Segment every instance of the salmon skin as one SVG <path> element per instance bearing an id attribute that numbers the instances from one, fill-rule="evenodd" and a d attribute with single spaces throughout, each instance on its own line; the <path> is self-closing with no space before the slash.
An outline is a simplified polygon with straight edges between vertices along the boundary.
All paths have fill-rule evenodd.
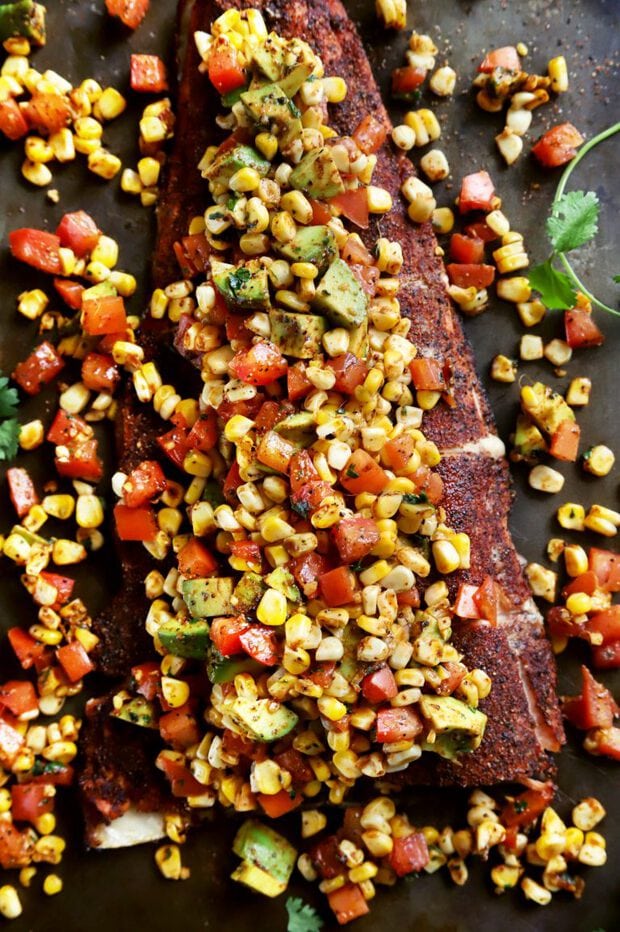
<path id="1" fill-rule="evenodd" d="M 472 351 L 446 292 L 447 280 L 430 224 L 411 225 L 399 191 L 403 180 L 414 172 L 410 160 L 385 145 L 379 153 L 373 183 L 390 190 L 395 205 L 389 214 L 373 218 L 362 238 L 372 247 L 380 235 L 401 243 L 404 258 L 399 295 L 401 311 L 411 319 L 410 337 L 421 354 L 451 361 L 456 408 L 441 404 L 425 414 L 424 433 L 439 446 L 443 457 L 439 469 L 445 484 L 444 504 L 451 526 L 470 535 L 472 550 L 471 568 L 446 577 L 452 597 L 461 582 L 479 583 L 487 574 L 495 577 L 511 602 L 495 628 L 486 623 L 455 623 L 453 641 L 469 668 L 483 667 L 494 680 L 490 696 L 480 704 L 489 717 L 481 748 L 454 763 L 428 754 L 409 768 L 401 780 L 412 783 L 469 786 L 554 776 L 555 766 L 551 752 L 558 750 L 565 738 L 555 690 L 556 668 L 541 616 L 533 602 L 507 524 L 513 497 L 509 473 L 487 398 L 477 376 Z M 209 30 L 212 21 L 226 9 L 248 7 L 233 0 L 182 0 L 179 7 L 179 45 L 182 49 L 174 149 L 168 165 L 166 188 L 159 204 L 159 229 L 153 267 L 154 284 L 161 287 L 180 277 L 172 245 L 186 234 L 190 219 L 204 210 L 207 187 L 195 167 L 207 146 L 221 142 L 223 136 L 213 121 L 221 103 L 208 78 L 197 70 L 200 60 L 191 37 L 196 29 Z M 343 76 L 349 88 L 345 102 L 331 107 L 331 123 L 339 134 L 350 135 L 368 112 L 384 123 L 389 134 L 391 125 L 357 31 L 338 0 L 259 0 L 251 5 L 261 10 L 269 29 L 307 40 L 323 60 L 326 73 Z M 112 676 L 126 676 L 132 664 L 146 659 L 152 651 L 142 623 L 148 609 L 142 586 L 150 561 L 141 545 L 120 544 L 119 553 L 124 576 L 123 589 L 97 621 L 100 669 Z M 145 458 L 160 457 L 154 439 L 162 426 L 151 410 L 137 403 L 129 387 L 119 410 L 117 433 L 120 468 L 127 471 Z M 151 355 L 166 359 L 173 335 L 168 323 L 146 319 L 142 337 Z M 192 376 L 191 365 L 177 356 L 173 364 L 184 379 Z M 93 779 L 98 768 L 85 753 Z"/>

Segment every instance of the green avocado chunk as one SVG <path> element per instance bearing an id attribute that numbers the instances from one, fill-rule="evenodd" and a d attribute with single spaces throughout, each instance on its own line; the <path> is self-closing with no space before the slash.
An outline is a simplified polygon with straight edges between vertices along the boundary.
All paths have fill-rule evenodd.
<path id="1" fill-rule="evenodd" d="M 513 449 L 509 457 L 514 461 L 534 462 L 546 449 L 546 444 L 542 433 L 527 415 L 520 414 L 517 418 L 516 426 L 513 441 Z"/>
<path id="2" fill-rule="evenodd" d="M 137 696 L 122 704 L 119 709 L 114 709 L 110 714 L 114 717 L 132 724 L 142 727 L 154 729 L 158 727 L 157 716 L 154 703 L 149 701 L 143 697 Z"/>
<path id="3" fill-rule="evenodd" d="M 521 403 L 525 413 L 531 418 L 539 429 L 550 436 L 552 436 L 564 420 L 575 421 L 575 413 L 562 396 L 552 390 L 552 388 L 540 382 L 536 382 L 533 386 L 524 386 L 521 391 Z"/>
<path id="4" fill-rule="evenodd" d="M 326 225 L 313 225 L 298 228 L 297 232 L 292 240 L 284 244 L 276 244 L 277 251 L 291 262 L 310 262 L 317 266 L 320 276 L 326 270 L 328 266 L 336 257 L 338 253 L 334 235 Z"/>
<path id="5" fill-rule="evenodd" d="M 322 199 L 328 199 L 342 193 L 345 189 L 340 174 L 328 147 L 322 147 L 308 152 L 301 160 L 290 175 L 289 182 L 291 187 L 303 191 L 312 197 Z"/>
<path id="6" fill-rule="evenodd" d="M 234 582 L 232 578 L 224 577 L 222 578 L 207 578 L 185 579 L 182 584 L 183 597 L 191 615 L 198 619 L 223 615 L 233 615 L 234 611 L 231 604 L 231 599 L 233 592 Z"/>
<path id="7" fill-rule="evenodd" d="M 285 93 L 292 98 L 311 74 L 315 65 L 314 57 L 309 46 L 302 40 L 295 38 L 286 41 L 272 32 L 267 38 L 252 54 L 253 61 L 268 79 L 272 82 L 277 82 Z"/>
<path id="8" fill-rule="evenodd" d="M 278 566 L 270 574 L 265 577 L 265 581 L 270 587 L 275 589 L 284 594 L 287 599 L 292 602 L 299 602 L 301 599 L 301 594 L 292 574 L 285 566 Z"/>
<path id="9" fill-rule="evenodd" d="M 286 889 L 297 859 L 297 851 L 286 839 L 269 827 L 263 825 L 256 820 L 248 820 L 240 828 L 233 843 L 233 850 L 243 861 L 231 875 L 233 879 L 266 896 L 274 897 L 283 893 Z"/>
<path id="10" fill-rule="evenodd" d="M 247 145 L 238 145 L 233 148 L 229 149 L 217 156 L 204 173 L 204 177 L 215 183 L 227 186 L 230 179 L 234 173 L 245 167 L 254 168 L 263 178 L 268 172 L 272 164 L 252 147 Z"/>
<path id="11" fill-rule="evenodd" d="M 281 739 L 294 728 L 298 720 L 298 716 L 286 706 L 271 699 L 251 699 L 243 697 L 237 697 L 232 704 L 230 713 L 242 730 L 252 739 L 264 742 L 271 742 Z"/>
<path id="12" fill-rule="evenodd" d="M 241 656 L 237 658 L 233 658 L 225 657 L 217 651 L 215 647 L 211 646 L 209 650 L 207 662 L 207 674 L 210 682 L 214 684 L 230 682 L 240 673 L 250 673 L 254 675 L 258 675 L 265 670 L 263 665 L 249 657 Z"/>
<path id="13" fill-rule="evenodd" d="M 266 587 L 261 576 L 259 574 L 251 572 L 245 572 L 235 587 L 232 597 L 231 603 L 235 612 L 244 614 L 249 612 L 254 609 L 262 596 Z"/>
<path id="14" fill-rule="evenodd" d="M 181 658 L 192 659 L 205 659 L 210 641 L 209 634 L 209 626 L 207 622 L 201 619 L 189 621 L 180 621 L 173 619 L 158 627 L 157 635 L 163 648 L 170 653 Z"/>
<path id="15" fill-rule="evenodd" d="M 421 714 L 428 722 L 437 735 L 435 743 L 425 743 L 425 749 L 434 751 L 444 757 L 456 756 L 456 754 L 473 750 L 479 746 L 485 731 L 487 716 L 482 712 L 451 696 L 422 695 L 419 702 Z"/>
<path id="16" fill-rule="evenodd" d="M 270 305 L 270 300 L 267 270 L 256 263 L 231 267 L 224 263 L 213 263 L 213 279 L 214 283 L 228 305 L 243 311 L 266 310 Z"/>
<path id="17" fill-rule="evenodd" d="M 330 266 L 318 286 L 312 303 L 315 308 L 325 313 L 336 325 L 351 329 L 360 325 L 367 319 L 368 297 L 352 271 L 345 261 L 338 257 Z"/>
<path id="18" fill-rule="evenodd" d="M 311 359 L 320 352 L 322 337 L 327 329 L 327 323 L 324 317 L 303 313 L 290 312 L 273 307 L 269 312 L 269 316 L 271 327 L 271 339 L 276 344 L 283 354 L 300 359 Z"/>

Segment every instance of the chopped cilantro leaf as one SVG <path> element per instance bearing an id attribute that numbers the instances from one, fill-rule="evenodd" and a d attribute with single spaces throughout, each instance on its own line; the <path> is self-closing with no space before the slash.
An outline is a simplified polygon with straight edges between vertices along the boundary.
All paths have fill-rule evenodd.
<path id="1" fill-rule="evenodd" d="M 547 220 L 546 228 L 549 239 L 555 253 L 569 252 L 583 245 L 595 236 L 598 230 L 598 219 L 600 207 L 598 196 L 593 192 L 571 191 L 564 195 L 554 204 L 551 214 Z"/>
<path id="2" fill-rule="evenodd" d="M 0 376 L 0 418 L 13 417 L 16 415 L 16 411 L 19 400 L 17 391 L 14 387 L 10 387 L 8 378 L 4 376 Z"/>
<path id="3" fill-rule="evenodd" d="M 346 477 L 354 479 L 359 478 L 359 474 L 352 466 L 348 467 L 346 473 Z"/>
<path id="4" fill-rule="evenodd" d="M 568 275 L 554 268 L 552 264 L 552 258 L 528 271 L 528 277 L 530 284 L 539 294 L 544 305 L 549 308 L 562 310 L 571 308 L 575 305 L 576 291 L 571 280 Z"/>
<path id="5" fill-rule="evenodd" d="M 251 278 L 251 273 L 249 269 L 242 267 L 230 273 L 228 277 L 228 283 L 230 288 L 233 293 L 236 293 L 243 285 L 246 282 Z"/>
<path id="6" fill-rule="evenodd" d="M 14 418 L 3 420 L 0 424 L 0 460 L 12 460 L 18 451 L 18 440 L 20 427 L 19 422 Z"/>
<path id="7" fill-rule="evenodd" d="M 428 498 L 426 493 L 422 492 L 417 494 L 411 493 L 405 493 L 403 496 L 403 503 L 408 504 L 424 504 L 428 503 Z"/>
<path id="8" fill-rule="evenodd" d="M 302 518 L 307 519 L 309 515 L 310 507 L 308 501 L 299 501 L 291 500 L 291 506 L 292 510 Z"/>
<path id="9" fill-rule="evenodd" d="M 319 932 L 323 926 L 323 922 L 313 907 L 305 903 L 298 897 L 289 897 L 286 902 L 286 908 L 288 916 L 287 932 Z"/>

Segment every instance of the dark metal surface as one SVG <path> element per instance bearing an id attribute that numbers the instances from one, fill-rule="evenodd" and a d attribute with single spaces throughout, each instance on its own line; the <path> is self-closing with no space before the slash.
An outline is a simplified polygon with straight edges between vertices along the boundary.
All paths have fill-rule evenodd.
<path id="1" fill-rule="evenodd" d="M 441 142 L 454 172 L 455 187 L 439 186 L 439 203 L 449 203 L 461 175 L 484 165 L 491 171 L 513 225 L 525 234 L 529 254 L 538 262 L 547 255 L 541 227 L 558 178 L 537 171 L 526 156 L 508 171 L 499 162 L 492 137 L 501 130 L 501 117 L 478 112 L 467 89 L 482 49 L 523 41 L 530 47 L 525 67 L 543 71 L 550 56 L 562 52 L 568 59 L 572 89 L 551 106 L 535 112 L 530 139 L 561 119 L 571 119 L 590 137 L 617 119 L 618 0 L 531 0 L 513 5 L 495 0 L 437 0 L 410 5 L 409 26 L 432 33 L 439 46 L 438 64 L 447 59 L 459 73 L 458 93 L 452 101 L 433 101 L 444 129 Z M 229 848 L 236 828 L 232 817 L 210 822 L 191 838 L 182 855 L 193 873 L 186 883 L 163 882 L 154 867 L 152 846 L 115 852 L 85 853 L 80 845 L 80 816 L 69 803 L 62 807 L 71 846 L 59 869 L 66 889 L 52 900 L 40 893 L 41 869 L 30 890 L 20 891 L 25 913 L 11 929 L 53 932 L 129 932 L 137 927 L 163 932 L 179 926 L 191 932 L 199 930 L 286 929 L 284 899 L 271 902 L 250 894 L 227 879 L 236 861 Z M 585 756 L 572 738 L 561 756 L 559 810 L 565 816 L 579 797 L 596 794 L 609 811 L 602 828 L 610 851 L 606 868 L 586 871 L 587 887 L 581 902 L 558 894 L 546 909 L 526 905 L 518 891 L 497 898 L 479 866 L 473 866 L 470 884 L 456 889 L 444 874 L 403 882 L 388 891 L 380 888 L 369 916 L 354 926 L 362 932 L 392 924 L 408 932 L 496 932 L 510 927 L 514 932 L 564 930 L 610 932 L 620 926 L 620 896 L 617 867 L 620 821 L 617 765 Z M 83 207 L 92 212 L 102 229 L 121 241 L 120 265 L 147 280 L 153 229 L 152 214 L 118 191 L 118 183 L 104 184 L 88 174 L 83 160 L 55 173 L 54 184 L 62 195 L 57 207 L 19 180 L 20 146 L 0 147 L 0 368 L 8 373 L 35 340 L 34 326 L 15 314 L 15 296 L 37 278 L 7 258 L 7 231 L 22 225 L 55 225 L 64 211 Z M 132 37 L 105 16 L 103 4 L 63 1 L 49 5 L 50 45 L 36 55 L 37 68 L 53 67 L 76 83 L 90 75 L 124 89 L 130 50 L 170 55 L 175 3 L 152 0 L 152 11 Z M 555 379 L 550 365 L 524 364 L 519 371 L 563 389 L 574 375 L 594 378 L 593 404 L 579 415 L 585 445 L 604 441 L 620 452 L 618 418 L 620 322 L 601 313 L 596 318 L 608 336 L 604 348 L 577 353 L 564 379 Z M 516 470 L 517 501 L 511 522 L 516 544 L 528 560 L 543 559 L 547 538 L 559 535 L 552 515 L 560 501 L 602 502 L 618 508 L 618 469 L 607 479 L 585 480 L 579 466 L 565 465 L 566 485 L 559 498 L 545 498 L 527 489 L 525 471 Z M 604 208 L 597 246 L 586 250 L 579 266 L 587 282 L 607 302 L 614 300 L 609 275 L 618 272 L 619 144 L 614 139 L 590 155 L 575 173 L 574 186 L 596 189 Z M 497 351 L 516 356 L 521 329 L 513 307 L 497 303 L 484 315 L 466 325 L 504 439 L 514 422 L 517 387 L 488 383 L 488 364 Z M 352 14 L 360 23 L 373 65 L 387 91 L 389 70 L 401 63 L 406 38 L 382 33 L 375 20 L 372 2 L 350 3 Z M 445 825 L 463 808 L 464 797 L 457 793 L 412 790 L 407 805 L 415 822 Z M 33 618 L 32 607 L 8 563 L 0 564 L 1 628 Z M 130 166 L 137 162 L 136 121 L 142 100 L 104 133 L 109 146 Z M 109 554 L 103 553 L 93 567 L 79 573 L 78 592 L 95 611 L 110 590 Z M 577 683 L 578 663 L 587 655 L 580 644 L 560 659 L 561 688 L 569 693 Z M 52 398 L 22 405 L 23 420 L 52 408 Z M 322 907 L 323 898 L 301 880 L 290 891 Z M 23 461 L 43 480 L 51 464 L 31 455 Z M 17 673 L 5 644 L 0 649 L 1 677 Z M 562 334 L 559 316 L 550 315 L 541 330 L 547 338 Z M 4 485 L 0 497 L 3 531 L 12 519 Z M 294 840 L 299 819 L 283 824 Z M 600 677 L 618 689 L 620 677 Z"/>

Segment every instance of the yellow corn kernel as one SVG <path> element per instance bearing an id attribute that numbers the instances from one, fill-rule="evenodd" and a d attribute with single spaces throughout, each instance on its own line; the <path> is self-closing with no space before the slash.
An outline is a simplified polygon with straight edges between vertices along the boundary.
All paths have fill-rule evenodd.
<path id="1" fill-rule="evenodd" d="M 430 219 L 434 230 L 437 234 L 447 234 L 453 229 L 455 220 L 453 211 L 449 208 L 443 207 L 433 209 Z"/>
<path id="2" fill-rule="evenodd" d="M 391 193 L 386 189 L 372 185 L 368 185 L 367 190 L 368 209 L 372 213 L 381 214 L 389 212 L 392 208 L 393 203 Z"/>
<path id="3" fill-rule="evenodd" d="M 234 443 L 243 438 L 254 426 L 254 421 L 241 415 L 233 415 L 227 422 L 224 429 L 224 435 L 227 440 Z"/>
<path id="4" fill-rule="evenodd" d="M 602 804 L 596 798 L 588 797 L 579 802 L 572 810 L 572 818 L 574 826 L 583 832 L 589 832 L 605 817 L 606 812 Z"/>
<path id="5" fill-rule="evenodd" d="M 73 143 L 75 151 L 79 152 L 80 154 L 89 155 L 99 150 L 101 142 L 99 139 L 84 139 L 76 135 L 73 138 Z"/>
<path id="6" fill-rule="evenodd" d="M 14 919 L 20 916 L 22 912 L 22 906 L 16 889 L 11 885 L 7 885 L 0 886 L 0 914 L 7 919 Z"/>
<path id="7" fill-rule="evenodd" d="M 201 478 L 208 478 L 211 474 L 213 467 L 212 462 L 208 455 L 198 450 L 191 450 L 185 457 L 183 463 L 183 469 L 187 474 Z"/>
<path id="8" fill-rule="evenodd" d="M 59 539 L 54 541 L 52 552 L 52 559 L 58 565 L 71 565 L 82 561 L 86 558 L 87 554 L 86 550 L 82 544 L 66 539 Z"/>
<path id="9" fill-rule="evenodd" d="M 188 683 L 182 680 L 162 675 L 161 682 L 163 696 L 170 707 L 177 708 L 185 704 L 189 698 L 190 690 Z"/>
<path id="10" fill-rule="evenodd" d="M 44 439 L 44 427 L 41 420 L 37 419 L 20 426 L 18 439 L 20 448 L 27 451 L 35 449 L 41 445 Z"/>
<path id="11" fill-rule="evenodd" d="M 231 177 L 228 183 L 229 188 L 234 192 L 243 193 L 256 190 L 260 182 L 261 177 L 255 169 L 248 167 L 244 167 L 235 172 Z"/>
<path id="12" fill-rule="evenodd" d="M 571 614 L 578 615 L 587 614 L 592 608 L 592 600 L 590 596 L 582 592 L 578 592 L 570 594 L 566 601 L 566 607 Z"/>
<path id="13" fill-rule="evenodd" d="M 559 507 L 556 514 L 558 522 L 563 528 L 574 530 L 583 531 L 585 527 L 585 510 L 582 505 L 574 503 L 566 503 Z"/>
<path id="14" fill-rule="evenodd" d="M 582 845 L 584 841 L 584 832 L 577 827 L 573 826 L 567 828 L 565 836 L 565 847 L 563 853 L 564 856 L 573 860 L 577 858 Z"/>
<path id="15" fill-rule="evenodd" d="M 46 309 L 49 303 L 49 297 L 40 289 L 34 289 L 34 290 L 21 293 L 18 298 L 18 312 L 30 320 L 34 320 L 40 317 Z"/>
<path id="16" fill-rule="evenodd" d="M 551 88 L 554 93 L 562 93 L 568 91 L 569 83 L 567 65 L 566 60 L 564 56 L 558 56 L 551 59 L 548 63 L 548 74 L 551 80 Z"/>
<path id="17" fill-rule="evenodd" d="M 531 878 L 526 877 L 521 880 L 521 888 L 526 898 L 534 902 L 538 905 L 544 906 L 549 904 L 552 898 L 552 893 Z"/>
<path id="18" fill-rule="evenodd" d="M 533 594 L 537 597 L 542 598 L 552 603 L 555 601 L 555 597 L 557 586 L 557 574 L 538 563 L 531 563 L 527 565 L 525 572 Z"/>
<path id="19" fill-rule="evenodd" d="M 104 517 L 103 508 L 101 500 L 98 496 L 89 494 L 78 496 L 76 507 L 76 521 L 79 527 L 90 529 L 99 527 L 103 523 Z"/>
<path id="20" fill-rule="evenodd" d="M 104 89 L 95 104 L 94 111 L 96 118 L 108 121 L 115 119 L 123 113 L 126 108 L 127 103 L 122 94 L 114 88 L 109 87 Z"/>
<path id="21" fill-rule="evenodd" d="M 584 523 L 585 528 L 606 537 L 612 537 L 616 535 L 618 527 L 616 522 L 608 518 L 606 513 L 610 510 L 599 506 L 592 506 L 585 518 Z"/>
<path id="22" fill-rule="evenodd" d="M 584 377 L 580 377 L 572 380 L 566 394 L 566 400 L 569 405 L 573 407 L 578 406 L 586 406 L 589 402 L 592 384 L 590 379 Z"/>
<path id="23" fill-rule="evenodd" d="M 21 869 L 19 875 L 19 881 L 22 886 L 26 888 L 30 887 L 32 879 L 36 876 L 37 870 L 34 866 L 29 866 Z"/>
<path id="24" fill-rule="evenodd" d="M 336 76 L 331 76 L 323 79 L 322 83 L 325 97 L 329 103 L 341 103 L 346 97 L 348 89 L 346 83 L 343 78 Z"/>
<path id="25" fill-rule="evenodd" d="M 48 835 L 52 833 L 56 826 L 56 819 L 53 813 L 49 812 L 42 815 L 35 820 L 35 829 L 42 835 Z"/>
<path id="26" fill-rule="evenodd" d="M 322 696 L 317 701 L 317 706 L 320 714 L 332 721 L 338 721 L 346 715 L 347 711 L 347 706 L 342 702 L 334 697 Z"/>
<path id="27" fill-rule="evenodd" d="M 581 575 L 587 572 L 589 564 L 587 554 L 583 547 L 572 544 L 568 544 L 563 548 L 563 552 L 566 570 L 569 576 L 576 577 Z"/>
<path id="28" fill-rule="evenodd" d="M 75 146 L 73 136 L 70 129 L 66 127 L 55 133 L 51 134 L 48 141 L 53 151 L 55 159 L 61 163 L 66 163 L 75 159 Z"/>
<path id="29" fill-rule="evenodd" d="M 266 132 L 260 132 L 255 138 L 255 144 L 264 157 L 270 161 L 274 158 L 278 150 L 278 141 L 277 137 L 270 133 Z"/>
<path id="30" fill-rule="evenodd" d="M 53 495 L 45 496 L 42 502 L 42 506 L 46 513 L 52 517 L 62 520 L 68 519 L 73 513 L 75 506 L 75 500 L 71 495 L 65 494 L 55 494 Z"/>
<path id="31" fill-rule="evenodd" d="M 258 620 L 270 626 L 278 626 L 286 623 L 287 609 L 287 601 L 284 594 L 274 589 L 268 589 L 263 595 L 257 607 L 256 612 Z"/>
<path id="32" fill-rule="evenodd" d="M 324 813 L 318 810 L 308 810 L 302 813 L 302 821 L 301 832 L 302 838 L 308 838 L 322 831 L 325 827 L 327 823 L 327 819 Z"/>
<path id="33" fill-rule="evenodd" d="M 592 447 L 583 454 L 582 464 L 584 470 L 598 477 L 603 477 L 609 474 L 615 463 L 615 456 L 612 450 L 604 445 L 600 444 Z"/>
<path id="34" fill-rule="evenodd" d="M 48 167 L 41 162 L 33 162 L 27 159 L 23 162 L 21 171 L 24 178 L 32 184 L 39 187 L 44 187 L 50 184 L 52 180 L 52 174 Z"/>
<path id="35" fill-rule="evenodd" d="M 91 254 L 91 262 L 99 263 L 109 269 L 113 269 L 117 265 L 119 254 L 119 247 L 117 242 L 112 238 L 102 234 L 99 238 Z"/>
<path id="36" fill-rule="evenodd" d="M 159 847 L 155 853 L 155 861 L 163 877 L 169 880 L 180 880 L 187 876 L 187 870 L 183 868 L 181 859 L 180 848 L 175 844 L 170 844 Z"/>
<path id="37" fill-rule="evenodd" d="M 143 187 L 139 174 L 134 170 L 126 168 L 122 172 L 120 185 L 122 190 L 127 193 L 138 195 L 142 193 Z"/>
<path id="38" fill-rule="evenodd" d="M 111 180 L 120 171 L 122 164 L 120 159 L 104 148 L 97 148 L 88 155 L 88 167 L 91 172 L 106 180 Z"/>
<path id="39" fill-rule="evenodd" d="M 145 187 L 153 187 L 158 184 L 161 169 L 161 165 L 159 161 L 152 157 L 144 157 L 138 161 L 137 168 L 141 184 Z"/>
<path id="40" fill-rule="evenodd" d="M 436 568 L 441 574 L 447 574 L 455 571 L 460 567 L 461 559 L 458 552 L 453 544 L 447 540 L 438 540 L 433 542 L 432 547 L 433 556 Z"/>

